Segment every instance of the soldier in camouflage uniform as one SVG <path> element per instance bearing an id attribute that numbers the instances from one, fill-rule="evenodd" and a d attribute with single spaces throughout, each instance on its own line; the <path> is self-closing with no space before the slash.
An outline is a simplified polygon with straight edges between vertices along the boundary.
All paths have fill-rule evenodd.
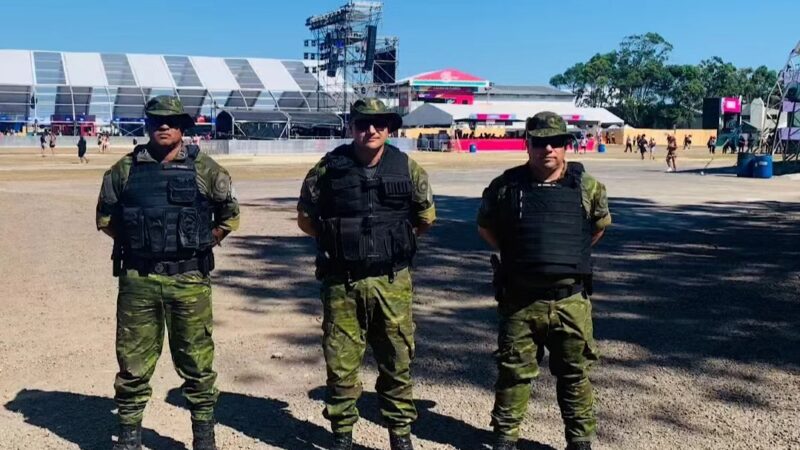
<path id="1" fill-rule="evenodd" d="M 493 247 L 500 250 L 501 260 L 493 259 L 500 325 L 496 358 L 499 371 L 492 420 L 495 433 L 494 450 L 514 450 L 530 395 L 530 383 L 537 376 L 544 347 L 550 351 L 550 371 L 557 379 L 557 397 L 564 423 L 568 450 L 589 450 L 596 431 L 593 391 L 588 376 L 591 365 L 599 358 L 593 335 L 591 311 L 591 248 L 601 237 L 611 222 L 605 187 L 582 169 L 579 163 L 565 163 L 565 149 L 572 138 L 567 132 L 564 120 L 554 113 L 544 112 L 526 120 L 526 134 L 529 160 L 526 164 L 510 169 L 494 180 L 484 191 L 477 219 L 481 236 Z"/>
<path id="2" fill-rule="evenodd" d="M 413 401 L 410 365 L 414 357 L 414 324 L 412 320 L 412 278 L 409 267 L 416 249 L 416 238 L 430 227 L 435 219 L 435 208 L 426 172 L 413 160 L 396 148 L 385 143 L 389 135 L 403 124 L 399 115 L 388 112 L 384 104 L 376 99 L 358 100 L 352 107 L 350 127 L 355 140 L 328 153 L 308 174 L 304 181 L 298 205 L 298 226 L 317 241 L 317 278 L 322 281 L 321 297 L 324 309 L 323 346 L 327 369 L 327 392 L 324 416 L 330 420 L 334 436 L 332 449 L 347 450 L 352 449 L 352 430 L 359 417 L 356 402 L 362 392 L 359 371 L 367 343 L 373 348 L 379 371 L 376 387 L 380 401 L 381 413 L 389 430 L 391 449 L 411 450 L 410 428 L 417 415 Z"/>
<path id="3" fill-rule="evenodd" d="M 176 97 L 162 96 L 151 99 L 145 109 L 150 143 L 139 146 L 112 166 L 104 175 L 97 207 L 97 227 L 114 239 L 114 273 L 118 278 L 116 350 L 119 366 L 114 387 L 121 431 L 114 450 L 141 449 L 141 423 L 144 410 L 152 391 L 149 383 L 162 349 L 165 328 L 168 333 L 170 348 L 175 368 L 184 381 L 183 392 L 190 406 L 195 450 L 215 450 L 213 411 L 218 394 L 215 386 L 216 374 L 212 367 L 213 359 L 211 283 L 209 273 L 214 266 L 212 248 L 239 225 L 239 209 L 228 172 L 195 146 L 182 145 L 183 131 L 195 124 Z"/>

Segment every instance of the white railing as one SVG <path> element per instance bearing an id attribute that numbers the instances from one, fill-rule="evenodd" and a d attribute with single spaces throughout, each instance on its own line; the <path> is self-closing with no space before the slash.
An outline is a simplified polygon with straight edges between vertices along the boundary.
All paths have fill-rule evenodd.
<path id="1" fill-rule="evenodd" d="M 200 146 L 203 152 L 213 155 L 253 155 L 314 153 L 323 154 L 351 141 L 347 139 L 296 139 L 294 140 L 221 140 L 201 141 Z M 4 148 L 36 148 L 40 145 L 38 136 L 28 136 L 24 137 L 0 135 L 0 151 Z M 390 143 L 403 151 L 409 151 L 416 150 L 416 140 L 407 138 L 391 138 Z M 73 148 L 77 145 L 78 137 L 72 136 L 58 136 L 56 148 Z M 133 137 L 110 137 L 110 143 L 111 147 L 133 147 Z M 97 139 L 89 136 L 87 143 L 90 150 L 97 147 Z M 136 137 L 139 144 L 147 141 L 147 137 Z"/>

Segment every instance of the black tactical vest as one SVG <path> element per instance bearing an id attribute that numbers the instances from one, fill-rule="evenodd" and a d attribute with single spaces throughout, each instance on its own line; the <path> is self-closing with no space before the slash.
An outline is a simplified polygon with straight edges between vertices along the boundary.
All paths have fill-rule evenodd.
<path id="1" fill-rule="evenodd" d="M 137 261 L 136 265 L 141 265 L 140 261 L 171 261 L 188 260 L 210 254 L 213 238 L 211 233 L 212 223 L 212 209 L 209 201 L 198 189 L 195 161 L 199 151 L 198 146 L 188 145 L 186 161 L 156 162 L 139 162 L 135 153 L 128 178 L 118 204 L 116 225 L 117 237 L 121 242 L 124 261 Z"/>
<path id="2" fill-rule="evenodd" d="M 500 239 L 501 257 L 504 268 L 509 275 L 522 279 L 543 275 L 585 276 L 591 274 L 591 247 L 592 225 L 583 207 L 582 199 L 581 180 L 584 169 L 580 163 L 568 163 L 565 177 L 557 183 L 539 183 L 532 180 L 526 167 L 510 169 L 507 174 L 510 180 L 508 191 L 502 206 L 503 215 Z"/>
<path id="3" fill-rule="evenodd" d="M 374 175 L 370 177 L 355 159 L 353 144 L 339 147 L 325 157 L 326 171 L 320 180 L 319 216 L 320 233 L 317 240 L 318 248 L 317 266 L 318 276 L 335 275 L 356 279 L 368 276 L 389 275 L 409 265 L 416 251 L 416 239 L 411 221 L 412 201 L 412 183 L 409 171 L 408 157 L 397 148 L 387 145 Z"/>

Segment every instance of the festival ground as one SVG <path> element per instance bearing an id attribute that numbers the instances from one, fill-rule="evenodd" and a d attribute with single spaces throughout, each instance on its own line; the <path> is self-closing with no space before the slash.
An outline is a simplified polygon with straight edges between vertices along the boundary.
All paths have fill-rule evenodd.
<path id="1" fill-rule="evenodd" d="M 596 386 L 599 421 L 598 449 L 771 449 L 800 448 L 800 309 L 796 268 L 800 250 L 800 179 L 792 176 L 764 180 L 740 179 L 720 169 L 735 164 L 735 155 L 718 155 L 710 164 L 706 148 L 679 151 L 678 173 L 664 173 L 663 150 L 651 162 L 612 146 L 608 153 L 575 156 L 608 187 L 614 224 L 596 250 L 595 331 L 603 357 L 591 376 Z M 113 408 L 115 279 L 111 277 L 111 241 L 94 228 L 94 210 L 102 172 L 127 149 L 100 156 L 90 147 L 89 165 L 80 165 L 73 149 L 59 149 L 56 156 L 40 157 L 38 148 L 0 151 L 0 256 L 0 273 L 4 277 L 0 337 L 0 449 L 108 449 L 114 426 Z M 325 448 L 328 427 L 321 413 L 325 373 L 321 349 L 321 307 L 313 274 L 313 242 L 295 227 L 295 205 L 302 177 L 318 156 L 218 157 L 230 169 L 242 208 L 242 229 L 222 243 L 214 276 L 215 332 L 221 400 L 217 411 L 219 444 L 222 449 Z M 418 357 L 414 369 L 420 418 L 413 428 L 420 449 L 478 449 L 488 442 L 497 324 L 490 284 L 489 251 L 476 235 L 475 214 L 482 188 L 504 169 L 524 161 L 525 153 L 413 154 L 430 173 L 440 220 L 422 241 L 415 274 Z M 189 417 L 177 388 L 180 384 L 166 349 L 153 380 L 154 395 L 145 417 L 145 445 L 152 449 L 185 448 L 191 441 Z M 536 384 L 523 432 L 522 450 L 564 448 L 553 378 L 545 370 Z M 388 439 L 380 424 L 374 391 L 375 369 L 369 354 L 364 377 L 366 388 L 355 436 L 364 449 L 388 448 Z"/>

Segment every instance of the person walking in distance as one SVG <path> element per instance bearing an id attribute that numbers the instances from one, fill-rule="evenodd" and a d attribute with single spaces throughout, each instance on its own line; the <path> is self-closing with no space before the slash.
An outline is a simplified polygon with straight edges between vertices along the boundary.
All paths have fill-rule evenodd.
<path id="1" fill-rule="evenodd" d="M 645 154 L 647 153 L 648 142 L 645 135 L 643 134 L 639 136 L 637 143 L 638 149 L 640 153 L 641 159 L 642 160 L 646 159 L 645 158 Z"/>
<path id="2" fill-rule="evenodd" d="M 78 151 L 79 163 L 87 163 L 88 165 L 88 160 L 85 156 L 87 149 L 87 143 L 83 135 L 81 134 L 78 141 L 77 145 Z"/>
<path id="3" fill-rule="evenodd" d="M 48 145 L 51 152 L 51 155 L 54 156 L 54 150 L 56 146 L 56 134 L 51 130 L 49 134 L 49 136 Z"/>
<path id="4" fill-rule="evenodd" d="M 668 167 L 667 172 L 677 172 L 676 160 L 677 146 L 677 138 L 673 135 L 667 135 L 667 149 L 666 162 Z"/>
<path id="5" fill-rule="evenodd" d="M 41 151 L 41 157 L 46 157 L 45 152 L 47 140 L 45 134 L 45 132 L 41 132 L 39 136 Z"/>

